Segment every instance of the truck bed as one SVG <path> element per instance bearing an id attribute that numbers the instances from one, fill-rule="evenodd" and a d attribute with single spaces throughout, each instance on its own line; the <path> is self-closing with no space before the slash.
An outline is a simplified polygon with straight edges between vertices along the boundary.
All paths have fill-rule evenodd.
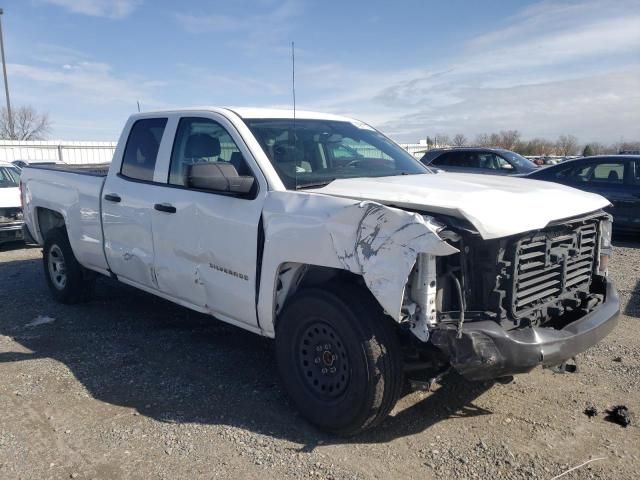
<path id="1" fill-rule="evenodd" d="M 92 165 L 63 165 L 27 166 L 22 169 L 21 178 L 25 207 L 23 214 L 31 235 L 38 244 L 43 245 L 45 240 L 42 230 L 62 222 L 66 225 L 70 243 L 75 256 L 82 265 L 100 271 L 107 270 L 107 265 L 102 247 L 103 241 L 100 212 L 102 190 L 107 174 L 108 164 Z"/>
<path id="2" fill-rule="evenodd" d="M 35 164 L 24 167 L 25 168 L 31 168 L 45 170 L 53 170 L 88 175 L 103 177 L 106 177 L 111 163 L 102 163 L 100 164 L 66 164 L 44 165 L 39 165 Z"/>

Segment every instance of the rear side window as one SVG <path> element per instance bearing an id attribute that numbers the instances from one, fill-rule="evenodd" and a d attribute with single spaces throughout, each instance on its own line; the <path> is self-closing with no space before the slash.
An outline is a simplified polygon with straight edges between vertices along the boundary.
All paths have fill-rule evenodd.
<path id="1" fill-rule="evenodd" d="M 622 184 L 624 179 L 624 163 L 608 163 L 606 164 L 601 164 L 596 166 L 593 172 L 592 180 L 595 182 Z"/>
<path id="2" fill-rule="evenodd" d="M 160 143 L 167 122 L 167 118 L 152 118 L 139 120 L 135 122 L 130 132 L 125 149 L 121 170 L 121 174 L 127 177 L 134 179 L 148 181 L 152 181 Z"/>
<path id="3" fill-rule="evenodd" d="M 456 165 L 456 161 L 455 163 L 453 156 L 453 152 L 447 152 L 449 153 L 444 153 L 441 155 L 432 160 L 431 164 L 435 166 L 447 166 Z"/>

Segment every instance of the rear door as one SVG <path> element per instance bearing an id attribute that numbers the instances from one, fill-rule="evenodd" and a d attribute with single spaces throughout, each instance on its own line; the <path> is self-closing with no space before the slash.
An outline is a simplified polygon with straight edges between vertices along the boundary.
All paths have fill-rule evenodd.
<path id="1" fill-rule="evenodd" d="M 154 183 L 154 173 L 159 151 L 163 141 L 168 118 L 140 118 L 133 123 L 121 158 L 120 169 L 116 172 L 110 171 L 103 189 L 102 206 L 102 214 L 105 254 L 111 271 L 123 280 L 147 289 L 157 289 L 157 284 L 154 273 L 154 251 L 152 227 L 152 216 L 154 200 L 158 195 L 159 186 Z"/>
<path id="2" fill-rule="evenodd" d="M 230 122 L 220 114 L 199 112 L 191 116 L 178 116 L 170 119 L 171 128 L 175 133 L 172 146 L 163 151 L 158 167 L 163 185 L 155 192 L 151 216 L 155 257 L 155 273 L 159 290 L 179 302 L 214 315 L 221 319 L 257 330 L 256 303 L 256 285 L 258 245 L 258 229 L 266 188 L 248 149 Z M 236 194 L 191 187 L 190 173 L 192 166 L 213 163 L 227 170 L 232 166 L 239 175 L 255 177 L 254 189 L 248 194 Z"/>

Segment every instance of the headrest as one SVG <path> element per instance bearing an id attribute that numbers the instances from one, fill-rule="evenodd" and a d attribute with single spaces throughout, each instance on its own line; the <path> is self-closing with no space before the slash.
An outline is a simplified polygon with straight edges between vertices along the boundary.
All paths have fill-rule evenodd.
<path id="1" fill-rule="evenodd" d="M 279 142 L 274 144 L 273 148 L 274 158 L 273 157 L 274 163 L 290 163 L 300 161 L 304 158 L 303 151 L 300 147 L 297 146 L 285 141 L 286 142 Z"/>
<path id="2" fill-rule="evenodd" d="M 221 150 L 219 139 L 210 135 L 202 133 L 190 135 L 187 141 L 185 152 L 185 158 L 205 158 L 217 156 L 220 154 Z"/>

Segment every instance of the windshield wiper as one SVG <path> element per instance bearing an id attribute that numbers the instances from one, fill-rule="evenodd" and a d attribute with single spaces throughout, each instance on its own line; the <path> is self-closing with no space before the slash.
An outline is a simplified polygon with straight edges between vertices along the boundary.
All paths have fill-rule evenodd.
<path id="1" fill-rule="evenodd" d="M 299 189 L 303 189 L 319 187 L 323 187 L 327 185 L 335 180 L 335 178 L 327 181 L 317 182 L 311 182 L 297 185 L 296 187 L 297 191 Z"/>

